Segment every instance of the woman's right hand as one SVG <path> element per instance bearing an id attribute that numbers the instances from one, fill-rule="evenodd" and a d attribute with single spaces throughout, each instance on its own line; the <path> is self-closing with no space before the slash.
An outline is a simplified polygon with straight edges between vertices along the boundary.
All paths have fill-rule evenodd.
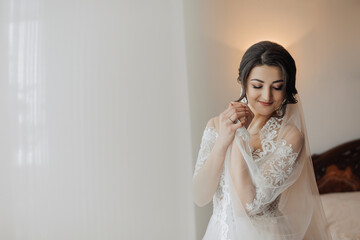
<path id="1" fill-rule="evenodd" d="M 235 133 L 237 129 L 243 127 L 246 123 L 248 118 L 251 114 L 251 111 L 247 105 L 247 104 L 239 102 L 232 102 L 226 110 L 220 114 L 219 119 L 219 136 L 218 138 L 225 147 L 228 147 L 232 142 L 235 136 Z"/>

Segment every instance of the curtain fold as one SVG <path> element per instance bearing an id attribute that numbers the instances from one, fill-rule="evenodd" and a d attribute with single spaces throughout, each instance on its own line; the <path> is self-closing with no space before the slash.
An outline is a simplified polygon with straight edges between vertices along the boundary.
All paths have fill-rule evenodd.
<path id="1" fill-rule="evenodd" d="M 0 123 L 1 158 L 0 177 L 0 238 L 9 240 L 70 239 L 195 239 L 192 198 L 190 188 L 192 171 L 189 110 L 183 23 L 182 1 L 107 1 L 94 0 L 90 1 L 0 0 L 0 49 L 1 95 L 0 112 L 2 117 Z"/>

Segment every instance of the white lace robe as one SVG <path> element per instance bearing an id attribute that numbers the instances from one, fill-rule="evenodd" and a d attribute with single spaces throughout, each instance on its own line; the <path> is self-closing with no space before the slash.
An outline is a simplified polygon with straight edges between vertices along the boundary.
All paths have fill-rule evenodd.
<path id="1" fill-rule="evenodd" d="M 254 151 L 251 149 L 253 159 L 259 168 L 264 181 L 266 181 L 267 186 L 280 186 L 290 176 L 295 165 L 298 152 L 294 152 L 291 144 L 287 144 L 285 140 L 277 140 L 278 132 L 282 120 L 272 117 L 267 122 L 260 131 L 260 137 L 262 150 L 258 149 Z M 225 181 L 224 166 L 220 179 L 218 187 L 213 197 L 213 214 L 208 227 L 208 232 L 212 232 L 211 235 L 217 234 L 218 238 L 210 238 L 213 239 L 223 239 L 221 240 L 232 239 L 229 235 L 229 230 L 234 222 L 234 218 L 230 195 L 229 194 L 229 184 Z M 262 219 L 266 221 L 276 221 L 274 217 L 282 214 L 278 209 L 278 205 L 281 195 L 271 191 L 269 188 L 262 188 L 262 184 L 255 184 L 256 195 L 253 201 L 245 206 L 249 216 L 254 219 Z M 218 135 L 214 127 L 207 127 L 204 131 L 196 164 L 193 178 L 195 178 L 209 156 L 212 149 L 215 144 Z M 248 143 L 250 137 L 248 132 L 243 128 L 238 132 L 244 141 Z M 260 160 L 268 154 L 274 154 L 270 162 L 268 161 L 265 163 Z M 215 230 L 209 228 L 217 228 Z"/>

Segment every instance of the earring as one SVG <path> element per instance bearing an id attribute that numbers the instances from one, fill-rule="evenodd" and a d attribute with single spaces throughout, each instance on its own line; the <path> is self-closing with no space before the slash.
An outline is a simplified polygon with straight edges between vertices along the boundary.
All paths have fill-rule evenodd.
<path id="1" fill-rule="evenodd" d="M 247 102 L 246 93 L 244 97 L 241 101 L 242 103 L 246 103 L 247 105 Z M 243 95 L 243 89 L 241 86 L 240 97 Z"/>
<path id="2" fill-rule="evenodd" d="M 284 108 L 283 110 L 286 100 L 286 98 L 285 98 L 278 109 L 276 111 L 276 115 L 281 116 L 283 115 Z"/>
<path id="3" fill-rule="evenodd" d="M 246 103 L 247 105 L 248 102 L 246 96 L 246 94 L 243 99 L 241 101 L 242 103 Z"/>
<path id="4" fill-rule="evenodd" d="M 247 105 L 248 102 L 246 96 L 245 94 L 245 96 L 241 101 L 242 103 L 246 103 Z"/>

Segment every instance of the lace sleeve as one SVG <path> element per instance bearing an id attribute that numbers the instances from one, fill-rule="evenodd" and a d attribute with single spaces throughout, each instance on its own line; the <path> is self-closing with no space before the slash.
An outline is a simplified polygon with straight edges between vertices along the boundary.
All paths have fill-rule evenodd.
<path id="1" fill-rule="evenodd" d="M 213 147 L 215 144 L 217 136 L 217 133 L 215 127 L 206 127 L 203 134 L 197 159 L 193 176 L 193 180 L 195 178 L 201 168 L 202 167 L 209 156 Z"/>
<path id="2" fill-rule="evenodd" d="M 266 164 L 262 170 L 263 175 L 267 181 L 272 186 L 277 187 L 282 185 L 291 174 L 296 160 L 299 152 L 293 152 L 292 144 L 286 145 L 286 141 L 282 140 L 280 145 L 277 149 L 274 155 L 274 158 Z"/>
<path id="3" fill-rule="evenodd" d="M 286 141 L 282 140 L 273 155 L 271 159 L 265 163 L 260 169 L 261 174 L 267 185 L 259 184 L 256 188 L 256 192 L 255 197 L 252 203 L 246 203 L 246 208 L 250 214 L 254 214 L 262 211 L 266 204 L 270 202 L 276 198 L 284 189 L 282 186 L 291 175 L 295 167 L 297 158 L 299 153 L 294 151 L 292 144 L 287 145 Z"/>
<path id="4" fill-rule="evenodd" d="M 297 177 L 296 173 L 297 159 L 304 142 L 303 136 L 295 126 L 287 129 L 282 138 L 277 141 L 269 141 L 268 147 L 272 151 L 266 151 L 259 162 L 255 162 L 251 155 L 251 149 L 249 145 L 249 139 L 245 130 L 238 132 L 238 142 L 242 149 L 242 153 L 247 161 L 248 166 L 255 189 L 253 201 L 245 203 L 245 207 L 249 214 L 252 215 L 265 211 L 278 197 L 285 190 L 295 181 Z M 268 135 L 272 140 L 273 136 Z"/>

